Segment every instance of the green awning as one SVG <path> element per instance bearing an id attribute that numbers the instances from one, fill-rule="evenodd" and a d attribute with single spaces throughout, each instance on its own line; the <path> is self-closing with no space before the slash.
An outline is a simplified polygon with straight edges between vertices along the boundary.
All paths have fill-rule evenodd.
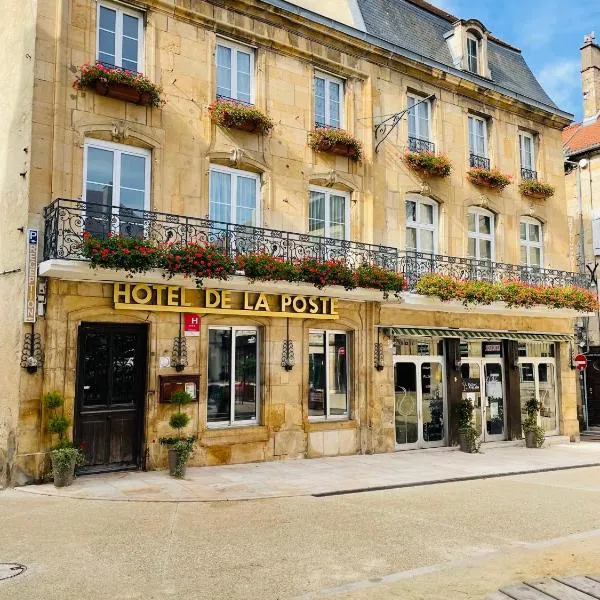
<path id="1" fill-rule="evenodd" d="M 520 341 L 545 342 L 567 342 L 572 341 L 573 336 L 567 334 L 553 333 L 522 332 L 506 331 L 478 330 L 471 330 L 435 328 L 409 327 L 382 327 L 380 328 L 392 335 L 402 336 L 425 337 L 459 338 L 464 339 L 506 339 Z"/>

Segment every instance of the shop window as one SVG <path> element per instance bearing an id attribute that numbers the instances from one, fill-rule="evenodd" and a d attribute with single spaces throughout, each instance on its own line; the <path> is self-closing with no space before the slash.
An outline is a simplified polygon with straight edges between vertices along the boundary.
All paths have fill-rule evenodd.
<path id="1" fill-rule="evenodd" d="M 442 338 L 434 337 L 405 337 L 393 335 L 394 356 L 439 356 L 443 355 L 443 342 Z"/>
<path id="2" fill-rule="evenodd" d="M 406 249 L 418 252 L 431 253 L 436 253 L 437 249 L 438 229 L 438 205 L 435 201 L 417 194 L 408 194 L 405 206 L 406 214 Z"/>
<path id="3" fill-rule="evenodd" d="M 313 235 L 342 240 L 349 238 L 349 212 L 350 196 L 348 193 L 330 188 L 324 188 L 312 186 L 309 189 L 309 215 L 308 232 Z"/>
<path id="4" fill-rule="evenodd" d="M 259 332 L 256 327 L 209 327 L 207 421 L 209 425 L 230 426 L 234 425 L 257 424 L 259 417 Z"/>
<path id="5" fill-rule="evenodd" d="M 468 245 L 467 252 L 468 258 L 493 261 L 495 249 L 494 236 L 494 214 L 489 211 L 478 208 L 470 208 L 468 214 Z"/>
<path id="6" fill-rule="evenodd" d="M 257 174 L 218 165 L 212 165 L 210 169 L 210 195 L 209 218 L 216 221 L 249 226 L 258 226 L 260 222 L 258 204 L 260 179 Z"/>
<path id="7" fill-rule="evenodd" d="M 342 127 L 343 98 L 344 88 L 344 81 L 328 74 L 320 73 L 315 73 L 314 78 L 314 104 L 315 126 L 320 127 L 326 126 L 336 128 Z"/>
<path id="8" fill-rule="evenodd" d="M 141 72 L 142 68 L 143 48 L 143 15 L 139 12 L 123 6 L 104 2 L 99 2 L 97 11 L 97 50 L 96 57 L 98 61 L 108 66 L 116 66 L 127 70 Z"/>
<path id="9" fill-rule="evenodd" d="M 94 235 L 101 236 L 106 235 L 110 232 L 131 236 L 141 236 L 145 233 L 144 211 L 150 208 L 150 150 L 102 141 L 88 139 L 85 143 L 84 176 L 85 185 L 84 198 L 86 205 L 86 230 Z"/>
<path id="10" fill-rule="evenodd" d="M 349 403 L 348 380 L 349 360 L 348 355 L 349 336 L 346 332 L 315 330 L 310 330 L 309 335 L 309 382 L 308 409 L 309 417 L 315 419 L 339 419 L 348 418 L 349 412 Z"/>
<path id="11" fill-rule="evenodd" d="M 217 97 L 234 99 L 246 103 L 253 103 L 254 73 L 254 50 L 249 47 L 240 45 L 227 40 L 219 39 L 217 43 L 216 56 L 217 82 Z"/>
<path id="12" fill-rule="evenodd" d="M 522 217 L 520 221 L 520 259 L 521 265 L 537 268 L 543 267 L 543 235 L 541 223 L 535 219 L 528 217 Z"/>

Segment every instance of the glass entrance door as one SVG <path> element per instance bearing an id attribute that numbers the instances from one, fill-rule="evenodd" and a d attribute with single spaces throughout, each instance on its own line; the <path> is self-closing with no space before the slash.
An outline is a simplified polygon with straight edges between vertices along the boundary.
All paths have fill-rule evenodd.
<path id="1" fill-rule="evenodd" d="M 444 445 L 446 440 L 447 411 L 444 384 L 444 373 L 442 360 L 431 357 L 406 357 L 394 357 L 395 419 L 396 443 L 397 449 L 424 448 Z"/>
<path id="2" fill-rule="evenodd" d="M 464 358 L 461 366 L 463 390 L 462 398 L 470 400 L 474 406 L 473 417 L 473 425 L 481 434 L 482 442 L 503 440 L 506 438 L 505 413 L 505 398 L 503 368 L 501 360 L 494 358 L 476 358 L 470 359 Z"/>
<path id="3" fill-rule="evenodd" d="M 539 423 L 547 435 L 558 435 L 559 429 L 556 384 L 556 368 L 554 359 L 546 358 L 527 358 L 519 358 L 520 380 L 520 388 L 522 421 L 526 418 L 525 405 L 528 400 L 534 398 L 541 404 Z"/>

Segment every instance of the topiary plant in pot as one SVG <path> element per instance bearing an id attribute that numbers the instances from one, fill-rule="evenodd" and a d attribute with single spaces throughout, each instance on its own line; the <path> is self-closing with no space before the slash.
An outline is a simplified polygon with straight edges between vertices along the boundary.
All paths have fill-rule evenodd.
<path id="1" fill-rule="evenodd" d="M 471 401 L 464 399 L 457 406 L 456 412 L 458 424 L 460 450 L 467 453 L 475 453 L 479 451 L 480 443 L 478 440 L 480 433 L 472 424 L 473 412 L 474 408 Z"/>
<path id="2" fill-rule="evenodd" d="M 83 453 L 77 448 L 73 447 L 72 443 L 65 439 L 65 434 L 70 424 L 69 419 L 58 411 L 64 406 L 64 399 L 60 393 L 56 392 L 50 392 L 42 397 L 42 405 L 50 414 L 47 425 L 48 432 L 59 437 L 57 443 L 51 451 L 51 458 L 52 464 L 54 485 L 57 487 L 63 487 L 71 485 L 73 481 L 76 466 L 83 464 Z"/>
<path id="3" fill-rule="evenodd" d="M 541 404 L 536 398 L 530 398 L 525 404 L 525 409 L 527 416 L 522 425 L 525 438 L 525 444 L 527 448 L 541 448 L 545 440 L 545 434 L 543 428 L 538 423 L 538 416 L 541 408 Z"/>
<path id="4" fill-rule="evenodd" d="M 177 478 L 185 478 L 187 463 L 194 446 L 195 438 L 191 437 L 185 438 L 182 435 L 182 430 L 188 425 L 190 418 L 188 414 L 182 411 L 182 407 L 194 401 L 192 397 L 189 393 L 183 391 L 174 391 L 169 398 L 169 403 L 178 405 L 178 410 L 170 416 L 169 424 L 177 433 L 177 438 L 168 438 L 165 442 L 169 447 L 168 455 L 169 471 L 171 476 Z"/>

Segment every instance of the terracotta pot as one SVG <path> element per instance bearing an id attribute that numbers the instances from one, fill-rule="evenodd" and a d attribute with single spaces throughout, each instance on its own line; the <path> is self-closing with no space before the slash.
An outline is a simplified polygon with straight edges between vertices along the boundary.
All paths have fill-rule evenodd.
<path id="1" fill-rule="evenodd" d="M 501 189 L 501 186 L 482 179 L 473 178 L 469 178 L 469 180 L 472 184 L 491 189 Z"/>
<path id="2" fill-rule="evenodd" d="M 148 92 L 141 92 L 129 85 L 121 83 L 109 84 L 102 81 L 98 81 L 95 86 L 95 90 L 98 94 L 141 105 L 149 105 L 151 100 L 150 93 Z"/>
<path id="3" fill-rule="evenodd" d="M 353 158 L 355 154 L 355 149 L 351 146 L 347 144 L 341 143 L 336 143 L 327 150 L 332 153 L 344 156 L 352 157 Z"/>
<path id="4" fill-rule="evenodd" d="M 53 478 L 54 486 L 58 488 L 70 486 L 73 482 L 74 478 L 74 474 L 76 463 L 77 457 L 73 456 L 71 463 L 68 468 L 64 471 L 60 471 L 56 468 L 54 459 L 55 458 L 51 457 L 53 470 Z"/>
<path id="5" fill-rule="evenodd" d="M 548 197 L 550 197 L 545 194 L 536 192 L 529 191 L 526 191 L 522 192 L 523 195 L 530 198 L 543 200 Z"/>
<path id="6" fill-rule="evenodd" d="M 177 463 L 177 452 L 173 449 L 169 447 L 168 454 L 168 458 L 169 472 L 171 477 L 177 477 L 176 473 Z M 180 478 L 185 478 L 187 466 L 187 464 L 185 464 L 182 469 L 181 476 Z"/>

